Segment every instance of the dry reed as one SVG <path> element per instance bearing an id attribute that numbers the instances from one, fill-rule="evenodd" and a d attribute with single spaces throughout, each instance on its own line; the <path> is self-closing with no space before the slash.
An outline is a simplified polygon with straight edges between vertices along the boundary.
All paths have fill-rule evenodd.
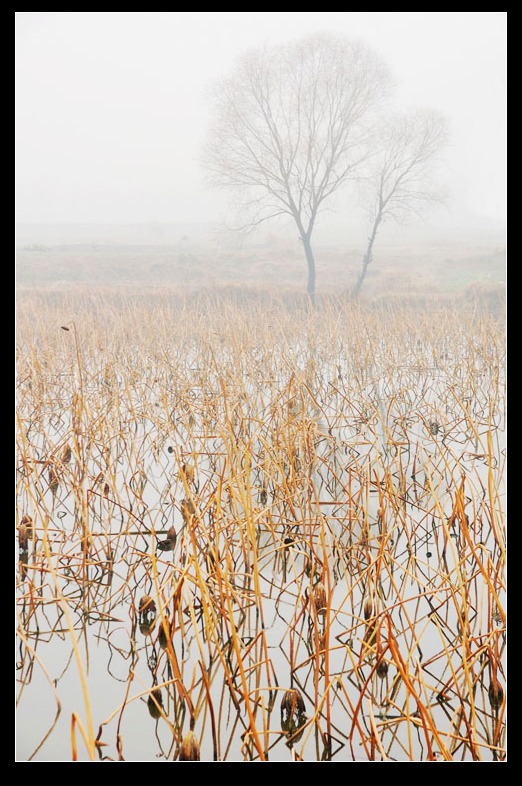
<path id="1" fill-rule="evenodd" d="M 19 749 L 36 761 L 62 737 L 64 759 L 132 760 L 137 755 L 184 760 L 504 760 L 505 749 L 505 528 L 504 337 L 502 324 L 474 311 L 365 311 L 331 298 L 312 311 L 304 304 L 203 295 L 186 298 L 111 296 L 98 300 L 58 294 L 48 296 L 24 294 L 17 325 L 17 572 Z M 34 731 L 25 720 L 34 709 L 33 684 L 46 683 L 59 667 L 54 691 Z M 75 662 L 83 692 L 60 690 L 72 677 Z M 75 656 L 60 662 L 65 645 Z"/>

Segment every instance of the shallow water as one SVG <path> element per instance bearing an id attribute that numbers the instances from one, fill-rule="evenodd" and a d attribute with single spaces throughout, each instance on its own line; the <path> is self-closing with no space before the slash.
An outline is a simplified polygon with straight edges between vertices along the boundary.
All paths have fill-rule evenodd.
<path id="1" fill-rule="evenodd" d="M 99 738 L 96 756 L 110 760 L 157 761 L 175 759 L 192 719 L 203 760 L 457 760 L 491 760 L 503 757 L 503 719 L 487 697 L 493 656 L 502 684 L 505 641 L 503 511 L 505 457 L 502 384 L 496 369 L 477 360 L 473 380 L 460 373 L 456 358 L 434 367 L 417 347 L 399 370 L 387 353 L 354 377 L 352 362 L 319 365 L 312 387 L 303 376 L 262 386 L 244 376 L 240 390 L 217 379 L 170 396 L 175 381 L 165 378 L 159 387 L 138 376 L 130 394 L 118 374 L 106 385 L 95 368 L 86 377 L 83 408 L 75 404 L 73 383 L 35 415 L 29 390 L 19 394 L 17 513 L 32 515 L 37 535 L 17 569 L 17 760 L 52 761 L 89 760 L 78 722 L 89 738 Z M 301 729 L 290 741 L 281 721 L 281 698 L 289 687 L 300 690 L 307 713 Z M 158 611 L 147 635 L 137 605 L 145 593 L 154 597 Z M 154 719 L 146 703 L 151 689 L 161 686 L 164 713 Z M 161 553 L 156 546 L 173 523 L 178 534 L 174 551 Z M 172 647 L 163 648 L 158 638 L 164 613 L 173 625 Z M 321 579 L 328 599 L 324 613 L 310 602 Z M 67 442 L 73 450 L 68 463 L 53 460 Z M 57 467 L 60 478 L 54 493 L 49 487 L 49 466 Z M 184 521 L 181 500 L 191 499 L 196 513 Z M 190 460 L 196 467 L 194 481 L 183 476 L 181 467 Z M 363 606 L 369 597 L 373 607 L 368 617 Z"/>

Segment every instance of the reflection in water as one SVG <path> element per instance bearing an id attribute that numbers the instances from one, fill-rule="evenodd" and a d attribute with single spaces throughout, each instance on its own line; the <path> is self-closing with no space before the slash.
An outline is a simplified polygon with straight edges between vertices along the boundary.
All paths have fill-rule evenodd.
<path id="1" fill-rule="evenodd" d="M 71 720 L 74 716 L 74 754 L 78 759 L 129 760 L 496 760 L 505 758 L 505 651 L 504 576 L 502 363 L 494 334 L 455 332 L 453 350 L 444 337 L 445 364 L 432 360 L 441 349 L 434 335 L 414 344 L 414 363 L 405 346 L 399 359 L 376 337 L 370 358 L 316 339 L 314 369 L 308 366 L 308 340 L 265 347 L 262 337 L 235 344 L 187 341 L 182 351 L 154 349 L 148 358 L 130 348 L 103 362 L 98 353 L 84 359 L 82 399 L 74 393 L 76 376 L 59 353 L 48 369 L 29 367 L 21 377 L 17 491 L 18 729 L 19 759 L 71 760 Z"/>

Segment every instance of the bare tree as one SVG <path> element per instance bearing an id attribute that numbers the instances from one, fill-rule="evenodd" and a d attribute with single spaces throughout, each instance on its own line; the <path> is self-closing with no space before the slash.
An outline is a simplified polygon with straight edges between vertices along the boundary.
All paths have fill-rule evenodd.
<path id="1" fill-rule="evenodd" d="M 239 198 L 243 228 L 252 228 L 275 216 L 288 215 L 295 221 L 306 257 L 308 275 L 307 292 L 314 301 L 316 288 L 316 269 L 311 237 L 319 213 L 348 179 L 355 177 L 358 167 L 368 154 L 365 130 L 376 108 L 387 94 L 390 81 L 387 68 L 366 44 L 331 35 L 322 34 L 308 37 L 295 43 L 250 52 L 240 59 L 233 74 L 213 87 L 214 111 L 202 160 L 213 184 L 233 190 Z"/>
<path id="2" fill-rule="evenodd" d="M 435 186 L 434 173 L 441 152 L 447 142 L 446 121 L 441 114 L 432 110 L 417 110 L 410 113 L 398 114 L 382 123 L 380 132 L 376 136 L 375 147 L 377 152 L 372 161 L 371 168 L 372 172 L 365 184 L 370 222 L 370 231 L 367 248 L 357 280 L 352 291 L 352 296 L 357 297 L 365 279 L 368 267 L 373 258 L 373 248 L 379 228 L 386 222 L 392 220 L 398 222 L 405 221 L 413 214 L 418 214 L 432 204 L 443 200 L 443 193 Z"/>

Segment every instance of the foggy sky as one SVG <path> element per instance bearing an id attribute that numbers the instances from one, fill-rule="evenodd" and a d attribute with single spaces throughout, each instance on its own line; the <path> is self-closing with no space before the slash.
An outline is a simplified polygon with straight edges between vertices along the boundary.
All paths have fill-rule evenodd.
<path id="1" fill-rule="evenodd" d="M 231 70 L 238 55 L 251 47 L 288 41 L 316 31 L 330 31 L 365 40 L 386 60 L 397 81 L 396 106 L 437 108 L 448 116 L 452 143 L 446 155 L 449 201 L 446 213 L 456 224 L 466 216 L 504 224 L 506 209 L 506 12 L 16 12 L 16 221 L 23 223 L 42 222 L 107 223 L 220 221 L 226 213 L 223 193 L 207 189 L 198 161 L 208 119 L 205 92 L 212 79 Z"/>

